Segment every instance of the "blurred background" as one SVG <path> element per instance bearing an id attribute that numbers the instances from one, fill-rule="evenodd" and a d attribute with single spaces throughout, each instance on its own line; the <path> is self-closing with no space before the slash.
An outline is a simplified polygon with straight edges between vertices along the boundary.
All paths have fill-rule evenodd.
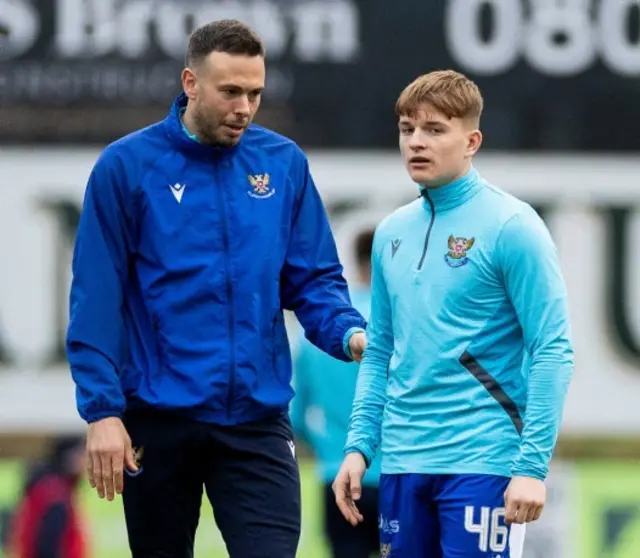
<path id="1" fill-rule="evenodd" d="M 257 121 L 292 137 L 308 152 L 311 168 L 330 215 L 348 278 L 355 274 L 353 238 L 399 205 L 416 198 L 417 190 L 406 175 L 397 152 L 397 134 L 393 106 L 401 89 L 418 74 L 449 67 L 468 73 L 485 93 L 484 146 L 475 164 L 487 179 L 533 204 L 544 217 L 558 245 L 569 289 L 576 350 L 576 369 L 548 487 L 548 505 L 541 521 L 529 527 L 525 558 L 638 558 L 640 554 L 640 235 L 640 1 L 634 0 L 86 0 L 0 0 L 0 534 L 4 534 L 34 462 L 44 457 L 52 441 L 85 431 L 78 417 L 64 353 L 70 257 L 86 179 L 102 147 L 119 136 L 164 117 L 180 85 L 180 73 L 189 33 L 196 25 L 232 16 L 256 28 L 268 51 L 268 86 Z M 81 516 L 94 558 L 125 558 L 128 554 L 121 502 L 102 502 L 80 483 Z M 320 491 L 313 454 L 301 444 L 298 452 L 303 476 L 304 524 L 299 556 L 313 558 L 329 557 L 324 548 Z M 227 556 L 206 502 L 197 542 L 198 556 Z M 296 352 L 300 333 L 294 317 L 289 317 L 292 346 Z"/>

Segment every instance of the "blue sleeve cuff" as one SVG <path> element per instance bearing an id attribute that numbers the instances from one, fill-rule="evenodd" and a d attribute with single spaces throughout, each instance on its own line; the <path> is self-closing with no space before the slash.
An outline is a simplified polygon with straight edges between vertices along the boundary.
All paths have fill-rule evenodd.
<path id="1" fill-rule="evenodd" d="M 87 413 L 82 411 L 80 414 L 87 424 L 94 423 L 106 418 L 118 418 L 122 420 L 124 413 L 120 411 L 112 409 L 110 410 L 106 410 L 95 412 Z"/>
<path id="2" fill-rule="evenodd" d="M 348 329 L 343 338 L 343 349 L 346 355 L 351 359 L 353 359 L 349 346 L 349 342 L 353 334 L 358 333 L 365 333 L 364 329 L 360 327 L 352 327 Z"/>

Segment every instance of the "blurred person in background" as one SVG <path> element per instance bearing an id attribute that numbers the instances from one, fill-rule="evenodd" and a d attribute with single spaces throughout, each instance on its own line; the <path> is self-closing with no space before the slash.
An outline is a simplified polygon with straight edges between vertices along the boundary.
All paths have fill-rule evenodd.
<path id="1" fill-rule="evenodd" d="M 220 20 L 195 29 L 189 40 L 181 92 L 165 119 L 107 145 L 90 173 L 74 249 L 67 350 L 80 415 L 88 424 L 88 473 L 90 485 L 110 501 L 122 493 L 130 548 L 134 557 L 192 557 L 204 488 L 231 558 L 295 558 L 299 540 L 301 519 L 300 480 L 288 410 L 293 394 L 291 356 L 283 310 L 293 310 L 312 343 L 341 361 L 359 360 L 365 347 L 365 320 L 352 305 L 328 218 L 304 153 L 294 141 L 253 123 L 265 85 L 265 53 L 263 43 L 253 30 L 236 20 Z"/>
<path id="2" fill-rule="evenodd" d="M 574 364 L 567 291 L 557 251 L 548 229 L 531 206 L 486 181 L 471 163 L 483 140 L 479 125 L 484 101 L 476 84 L 458 71 L 436 71 L 419 77 L 405 88 L 396 103 L 401 157 L 421 196 L 393 212 L 376 229 L 373 248 L 371 314 L 367 329 L 368 345 L 359 372 L 343 465 L 335 480 L 336 500 L 346 519 L 355 526 L 360 522 L 361 477 L 381 446 L 380 513 L 381 554 L 385 557 L 522 558 L 525 524 L 539 519 L 546 501 L 545 483 L 559 431 Z"/>
<path id="3" fill-rule="evenodd" d="M 310 342 L 302 340 L 295 363 L 294 376 L 295 396 L 291 405 L 291 418 L 295 434 L 309 445 L 314 451 L 319 478 L 323 485 L 324 527 L 334 558 L 367 558 L 378 551 L 378 486 L 380 470 L 380 456 L 375 457 L 362 481 L 367 487 L 359 504 L 366 520 L 354 528 L 345 521 L 336 505 L 332 485 L 344 457 L 344 446 L 355 390 L 358 368 L 358 364 L 341 362 L 321 351 Z M 371 256 L 373 236 L 373 230 L 365 230 L 356 236 L 354 244 L 357 267 L 357 282 L 351 287 L 351 298 L 356 308 L 367 318 L 370 311 Z"/>
<path id="4" fill-rule="evenodd" d="M 23 492 L 10 523 L 8 558 L 88 558 L 87 533 L 84 528 L 77 500 L 79 482 L 85 469 L 85 439 L 81 436 L 63 436 L 55 439 L 43 460 L 32 467 L 28 474 Z"/>

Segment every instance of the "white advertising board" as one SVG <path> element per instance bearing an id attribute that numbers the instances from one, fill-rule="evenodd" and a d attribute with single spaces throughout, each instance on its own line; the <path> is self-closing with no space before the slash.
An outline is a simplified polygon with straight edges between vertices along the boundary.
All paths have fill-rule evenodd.
<path id="1" fill-rule="evenodd" d="M 640 158 L 636 157 L 512 155 L 486 153 L 478 157 L 476 165 L 488 180 L 541 208 L 559 248 L 570 295 L 576 353 L 576 371 L 565 414 L 563 429 L 568 434 L 640 433 L 640 288 L 640 220 L 636 210 L 640 200 Z M 73 387 L 60 352 L 66 324 L 69 265 L 74 225 L 87 176 L 99 152 L 94 149 L 0 149 L 0 348 L 9 358 L 0 374 L 0 429 L 78 426 Z M 309 154 L 312 171 L 330 214 L 348 278 L 353 270 L 350 242 L 355 231 L 374 224 L 398 205 L 415 198 L 417 191 L 406 175 L 395 153 L 345 153 L 313 152 Z"/>

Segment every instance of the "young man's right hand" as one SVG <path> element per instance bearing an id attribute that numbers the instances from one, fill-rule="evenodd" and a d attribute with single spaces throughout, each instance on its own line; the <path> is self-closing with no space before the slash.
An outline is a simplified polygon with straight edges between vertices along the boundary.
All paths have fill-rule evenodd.
<path id="1" fill-rule="evenodd" d="M 133 473 L 138 470 L 134 457 L 131 440 L 121 419 L 116 417 L 108 417 L 89 424 L 87 438 L 87 465 L 88 479 L 91 487 L 96 489 L 100 498 L 106 497 L 111 502 L 114 498 L 115 493 L 122 494 L 124 482 L 124 466 Z"/>
<path id="2" fill-rule="evenodd" d="M 360 499 L 362 487 L 361 482 L 366 470 L 366 465 L 364 457 L 359 453 L 349 453 L 345 458 L 333 484 L 333 488 L 337 505 L 344 517 L 352 526 L 356 526 L 363 521 L 363 517 L 356 506 L 356 502 Z"/>

